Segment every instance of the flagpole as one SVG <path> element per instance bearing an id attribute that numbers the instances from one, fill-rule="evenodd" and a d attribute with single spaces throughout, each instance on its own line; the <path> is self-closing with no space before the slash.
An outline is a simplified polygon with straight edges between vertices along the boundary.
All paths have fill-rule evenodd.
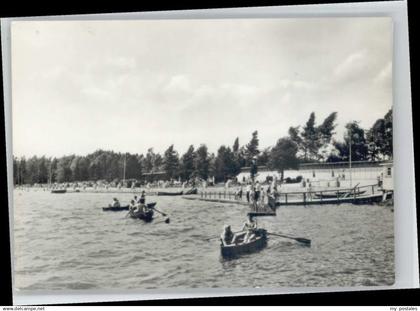
<path id="1" fill-rule="evenodd" d="M 124 159 L 123 174 L 123 182 L 125 182 L 126 176 L 126 152 L 124 155 Z"/>
<path id="2" fill-rule="evenodd" d="M 349 146 L 349 162 L 350 178 L 350 188 L 352 188 L 352 135 L 351 128 L 348 130 L 350 131 Z"/>

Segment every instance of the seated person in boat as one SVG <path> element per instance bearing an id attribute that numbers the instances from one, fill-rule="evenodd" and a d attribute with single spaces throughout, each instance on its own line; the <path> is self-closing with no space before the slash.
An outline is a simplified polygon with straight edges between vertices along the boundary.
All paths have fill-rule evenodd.
<path id="1" fill-rule="evenodd" d="M 224 245 L 229 245 L 234 243 L 234 235 L 231 229 L 230 225 L 226 225 L 224 228 L 224 230 L 221 236 L 222 241 Z"/>
<path id="2" fill-rule="evenodd" d="M 110 207 L 120 207 L 120 203 L 117 198 L 113 198 L 113 202 L 111 206 L 110 204 Z"/>
<path id="3" fill-rule="evenodd" d="M 139 200 L 138 203 L 145 204 L 145 191 L 143 190 L 142 192 Z"/>
<path id="4" fill-rule="evenodd" d="M 248 243 L 250 241 L 255 238 L 255 234 L 257 227 L 257 225 L 252 216 L 249 216 L 248 220 L 245 222 L 242 228 L 242 231 L 245 231 L 245 236 L 243 241 L 244 243 Z"/>
<path id="5" fill-rule="evenodd" d="M 136 209 L 136 204 L 135 200 L 131 200 L 129 206 L 129 211 L 132 212 Z"/>
<path id="6" fill-rule="evenodd" d="M 138 202 L 135 206 L 134 212 L 137 214 L 138 213 L 145 213 L 147 208 L 146 209 L 146 205 L 143 203 Z"/>

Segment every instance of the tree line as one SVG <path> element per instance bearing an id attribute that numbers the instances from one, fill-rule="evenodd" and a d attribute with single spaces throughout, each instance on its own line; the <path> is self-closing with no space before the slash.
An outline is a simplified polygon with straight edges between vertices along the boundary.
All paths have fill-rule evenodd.
<path id="1" fill-rule="evenodd" d="M 216 153 L 209 152 L 206 145 L 202 144 L 196 148 L 191 144 L 187 151 L 181 155 L 175 150 L 174 145 L 169 146 L 163 154 L 156 153 L 152 148 L 148 149 L 146 154 L 117 153 L 112 151 L 98 150 L 86 156 L 70 155 L 57 158 L 34 156 L 30 158 L 20 157 L 14 157 L 13 165 L 14 179 L 15 184 L 55 183 L 105 180 L 109 182 L 127 179 L 145 180 L 145 173 L 165 172 L 165 179 L 180 179 L 184 181 L 195 178 L 206 179 L 213 176 L 217 182 L 224 181 L 237 175 L 243 167 L 249 167 L 254 159 L 259 166 L 265 166 L 282 174 L 287 169 L 296 169 L 300 163 L 349 161 L 350 155 L 353 161 L 372 161 L 388 159 L 392 158 L 392 110 L 389 110 L 385 116 L 379 119 L 368 129 L 363 129 L 356 120 L 346 124 L 346 131 L 342 140 L 333 139 L 335 133 L 337 113 L 333 112 L 317 125 L 315 113 L 311 113 L 307 122 L 302 126 L 290 127 L 287 136 L 279 138 L 275 145 L 261 150 L 259 144 L 258 131 L 254 131 L 248 143 L 241 146 L 237 137 L 231 146 L 220 145 Z"/>

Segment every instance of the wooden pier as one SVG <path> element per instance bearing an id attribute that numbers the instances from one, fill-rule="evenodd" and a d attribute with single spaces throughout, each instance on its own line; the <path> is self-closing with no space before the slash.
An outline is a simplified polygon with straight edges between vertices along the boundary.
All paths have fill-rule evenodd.
<path id="1" fill-rule="evenodd" d="M 300 205 L 304 206 L 309 205 L 340 204 L 344 203 L 361 204 L 368 204 L 377 203 L 389 198 L 392 197 L 392 191 L 385 192 L 376 185 L 369 185 L 345 189 L 323 190 L 316 190 L 301 192 L 279 192 L 277 195 L 276 206 L 289 206 Z M 192 200 L 222 203 L 234 203 L 249 206 L 245 194 L 239 197 L 236 193 L 225 191 L 201 191 L 196 195 L 182 198 Z"/>

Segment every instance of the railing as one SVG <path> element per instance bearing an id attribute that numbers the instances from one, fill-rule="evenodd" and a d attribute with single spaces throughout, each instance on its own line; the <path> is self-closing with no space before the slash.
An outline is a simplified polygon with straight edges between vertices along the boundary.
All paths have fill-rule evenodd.
<path id="1" fill-rule="evenodd" d="M 328 202 L 335 201 L 339 202 L 343 200 L 355 199 L 364 196 L 364 197 L 371 196 L 379 194 L 379 188 L 377 184 L 373 185 L 359 186 L 352 188 L 348 188 L 329 190 L 310 190 L 303 192 L 279 192 L 277 198 L 277 202 L 287 204 L 293 201 L 301 201 L 304 205 L 309 202 L 315 202 L 321 204 Z"/>
<path id="2" fill-rule="evenodd" d="M 282 204 L 286 204 L 293 202 L 300 202 L 304 205 L 311 202 L 322 204 L 333 201 L 337 201 L 339 202 L 343 200 L 355 199 L 362 196 L 366 197 L 379 194 L 380 189 L 377 184 L 372 185 L 360 186 L 348 188 L 329 190 L 317 190 L 315 189 L 306 191 L 294 192 L 278 192 L 276 196 L 276 202 Z M 237 192 L 225 191 L 206 191 L 199 191 L 200 198 L 205 199 L 213 199 L 238 201 L 242 201 L 246 202 L 247 200 L 246 191 L 242 192 L 242 195 L 238 195 Z M 267 195 L 263 194 L 265 201 L 267 201 Z"/>

